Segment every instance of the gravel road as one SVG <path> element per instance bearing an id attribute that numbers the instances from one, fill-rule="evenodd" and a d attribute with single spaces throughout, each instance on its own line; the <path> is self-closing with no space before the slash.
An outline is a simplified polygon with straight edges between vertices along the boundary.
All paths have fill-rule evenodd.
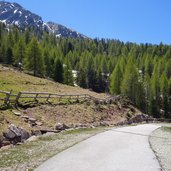
<path id="1" fill-rule="evenodd" d="M 151 144 L 152 148 L 156 154 L 161 164 L 164 171 L 171 171 L 171 130 L 171 124 L 169 125 L 169 124 L 164 126 L 168 126 L 166 127 L 163 127 L 162 127 L 154 131 L 151 135 L 149 139 Z M 170 129 L 168 128 L 166 128 L 169 127 L 170 127 Z"/>
<path id="2" fill-rule="evenodd" d="M 148 138 L 152 131 L 160 127 L 160 125 L 150 124 L 141 125 L 119 128 L 110 130 L 96 135 L 60 153 L 52 158 L 48 160 L 36 169 L 35 171 L 97 171 L 132 171 L 136 170 L 141 171 L 157 171 L 161 170 L 160 165 L 149 145 Z"/>

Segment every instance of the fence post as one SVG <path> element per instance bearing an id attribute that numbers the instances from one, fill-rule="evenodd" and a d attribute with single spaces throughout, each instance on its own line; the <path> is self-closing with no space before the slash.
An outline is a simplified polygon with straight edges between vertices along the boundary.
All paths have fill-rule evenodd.
<path id="1" fill-rule="evenodd" d="M 72 96 L 70 95 L 68 98 L 68 102 L 72 103 L 71 102 L 71 100 Z"/>
<path id="2" fill-rule="evenodd" d="M 62 96 L 59 97 L 59 103 L 62 98 Z"/>
<path id="3" fill-rule="evenodd" d="M 20 91 L 16 97 L 16 100 L 15 101 L 17 105 L 19 102 L 19 98 L 20 98 L 22 93 Z"/>
<path id="4" fill-rule="evenodd" d="M 48 103 L 49 97 L 50 99 L 51 94 L 49 94 L 46 100 Z"/>
<path id="5" fill-rule="evenodd" d="M 37 93 L 35 97 L 34 98 L 35 101 L 38 102 L 37 98 L 39 94 Z"/>
<path id="6" fill-rule="evenodd" d="M 9 93 L 6 93 L 5 104 L 7 104 L 7 106 L 10 102 L 10 97 L 12 93 L 12 88 Z"/>

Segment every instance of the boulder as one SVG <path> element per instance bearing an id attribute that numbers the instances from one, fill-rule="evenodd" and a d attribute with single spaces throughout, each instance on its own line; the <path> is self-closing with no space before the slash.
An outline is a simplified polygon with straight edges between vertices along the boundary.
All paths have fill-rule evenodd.
<path id="1" fill-rule="evenodd" d="M 64 130 L 70 128 L 68 126 L 62 123 L 57 123 L 55 126 L 55 130 Z"/>
<path id="2" fill-rule="evenodd" d="M 9 130 L 13 132 L 15 135 L 15 136 L 20 137 L 21 135 L 21 131 L 18 127 L 13 124 L 12 123 L 9 127 Z"/>
<path id="3" fill-rule="evenodd" d="M 17 128 L 20 130 L 21 136 L 21 140 L 22 142 L 26 140 L 30 137 L 30 133 L 25 130 L 21 128 Z"/>
<path id="4" fill-rule="evenodd" d="M 13 140 L 15 137 L 15 133 L 10 130 L 5 131 L 7 132 L 3 132 L 3 136 L 7 139 L 9 140 Z"/>
<path id="5" fill-rule="evenodd" d="M 24 141 L 30 137 L 30 134 L 25 130 L 16 126 L 13 124 L 11 124 L 6 132 L 3 133 L 3 135 L 5 138 L 5 139 L 9 141 L 13 144 L 15 144 L 19 142 L 23 142 Z"/>

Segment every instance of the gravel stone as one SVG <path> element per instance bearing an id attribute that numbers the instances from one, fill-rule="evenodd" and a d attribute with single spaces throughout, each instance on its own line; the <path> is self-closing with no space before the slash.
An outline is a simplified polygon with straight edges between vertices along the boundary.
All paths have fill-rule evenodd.
<path id="1" fill-rule="evenodd" d="M 162 127 L 158 129 L 153 132 L 149 139 L 151 146 L 155 153 L 164 171 L 171 171 L 171 131 L 168 131 L 166 128 Z"/>

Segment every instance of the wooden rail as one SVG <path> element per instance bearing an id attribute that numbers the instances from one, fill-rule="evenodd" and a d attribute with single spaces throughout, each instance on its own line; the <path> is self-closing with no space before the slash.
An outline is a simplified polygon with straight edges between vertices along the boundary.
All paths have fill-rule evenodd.
<path id="1" fill-rule="evenodd" d="M 19 103 L 21 99 L 35 99 L 33 100 L 38 101 L 38 99 L 44 99 L 48 102 L 51 99 L 58 99 L 60 102 L 63 98 L 63 100 L 69 100 L 67 101 L 76 100 L 91 100 L 95 102 L 96 103 L 111 103 L 112 101 L 116 101 L 118 98 L 118 96 L 110 97 L 102 99 L 101 98 L 97 98 L 87 94 L 60 94 L 45 92 L 18 92 L 17 94 L 13 94 L 12 91 L 12 90 L 9 92 L 0 90 L 0 100 L 4 102 L 4 103 L 8 105 L 9 104 L 12 102 L 15 102 L 13 103 L 17 104 Z"/>

